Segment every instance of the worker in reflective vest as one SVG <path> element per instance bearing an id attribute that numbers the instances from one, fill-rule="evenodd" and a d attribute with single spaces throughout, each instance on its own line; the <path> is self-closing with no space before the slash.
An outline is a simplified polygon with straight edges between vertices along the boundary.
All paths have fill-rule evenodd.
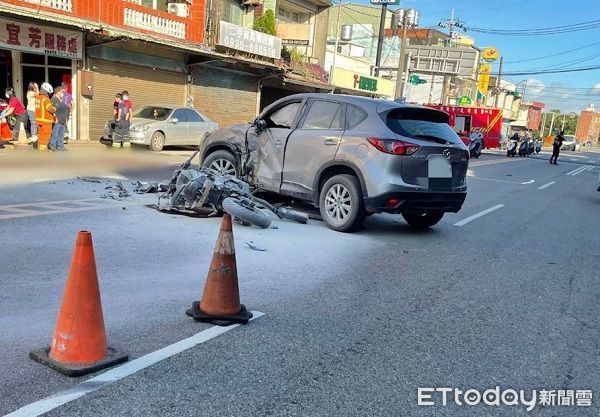
<path id="1" fill-rule="evenodd" d="M 49 95 L 52 94 L 53 90 L 52 86 L 48 83 L 43 83 L 40 89 L 39 95 L 37 95 L 35 99 L 36 105 L 35 116 L 38 127 L 38 150 L 47 150 L 51 135 L 54 121 L 54 113 L 56 109 L 50 100 Z"/>

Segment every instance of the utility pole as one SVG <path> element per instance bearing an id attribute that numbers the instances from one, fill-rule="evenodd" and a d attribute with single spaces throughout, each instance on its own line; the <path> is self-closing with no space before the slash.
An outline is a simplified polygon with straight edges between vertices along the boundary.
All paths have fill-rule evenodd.
<path id="1" fill-rule="evenodd" d="M 336 59 L 338 51 L 339 42 L 340 34 L 339 29 L 340 31 L 340 17 L 343 10 L 342 7 L 342 0 L 340 0 L 338 6 L 338 11 L 336 27 L 335 34 L 336 38 L 335 39 L 335 46 L 334 53 L 330 70 L 329 75 L 329 81 L 332 86 L 333 84 L 333 77 L 335 69 Z"/>
<path id="2" fill-rule="evenodd" d="M 380 72 L 381 57 L 382 51 L 383 43 L 385 35 L 385 25 L 387 13 L 387 3 L 384 3 L 382 6 L 379 29 L 379 33 L 375 65 L 375 76 L 379 78 Z"/>
<path id="3" fill-rule="evenodd" d="M 449 46 L 452 46 L 454 36 L 455 28 L 460 28 L 464 30 L 464 22 L 456 18 L 455 19 L 454 10 L 453 8 L 451 14 L 451 19 L 445 19 L 439 22 L 438 26 L 449 29 L 449 33 L 450 39 Z"/>
<path id="4" fill-rule="evenodd" d="M 435 79 L 435 76 L 432 72 L 431 77 L 431 82 L 429 96 L 428 100 L 428 104 L 431 104 L 432 102 L 433 95 L 433 91 Z"/>
<path id="5" fill-rule="evenodd" d="M 497 93 L 494 99 L 494 107 L 498 107 L 498 100 L 500 92 L 501 80 L 502 73 L 503 69 L 503 57 L 500 58 L 498 77 L 497 75 L 496 84 L 496 91 Z"/>
<path id="6" fill-rule="evenodd" d="M 442 103 L 440 104 L 446 105 L 450 104 L 449 103 L 449 96 L 451 83 L 451 79 L 448 75 L 444 75 L 443 82 L 442 99 Z"/>
<path id="7" fill-rule="evenodd" d="M 400 42 L 400 51 L 399 58 L 395 94 L 395 100 L 403 96 L 404 88 L 406 81 L 404 77 L 404 67 L 406 59 L 406 45 L 407 31 L 408 27 L 414 27 L 418 25 L 419 19 L 419 12 L 414 9 L 397 9 L 395 13 L 397 17 L 397 25 L 402 26 L 402 36 Z M 407 69 L 410 65 L 410 60 L 407 65 Z"/>

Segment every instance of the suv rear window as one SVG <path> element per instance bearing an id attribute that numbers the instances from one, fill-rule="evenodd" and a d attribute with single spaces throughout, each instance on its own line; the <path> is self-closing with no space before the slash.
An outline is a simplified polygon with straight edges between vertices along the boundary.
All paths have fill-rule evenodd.
<path id="1" fill-rule="evenodd" d="M 444 144 L 458 144 L 462 142 L 458 136 L 448 124 L 449 118 L 446 114 L 435 110 L 414 108 L 401 108 L 390 111 L 387 115 L 386 124 L 393 132 L 404 137 Z"/>

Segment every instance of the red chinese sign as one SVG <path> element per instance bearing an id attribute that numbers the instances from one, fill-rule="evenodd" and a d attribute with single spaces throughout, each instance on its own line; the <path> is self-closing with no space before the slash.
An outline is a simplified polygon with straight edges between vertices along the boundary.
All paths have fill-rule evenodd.
<path id="1" fill-rule="evenodd" d="M 0 48 L 5 48 L 17 50 L 25 52 L 37 53 L 75 59 L 82 59 L 83 55 L 83 36 L 82 32 L 72 31 L 40 25 L 36 23 L 26 23 L 0 18 Z"/>

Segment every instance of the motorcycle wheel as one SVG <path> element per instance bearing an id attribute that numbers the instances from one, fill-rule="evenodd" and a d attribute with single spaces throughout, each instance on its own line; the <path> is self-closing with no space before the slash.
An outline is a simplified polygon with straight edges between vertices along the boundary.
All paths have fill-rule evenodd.
<path id="1" fill-rule="evenodd" d="M 223 211 L 240 220 L 243 222 L 252 224 L 256 226 L 264 229 L 269 227 L 272 219 L 268 214 L 254 206 L 249 207 L 243 204 L 237 199 L 232 197 L 224 198 L 222 205 Z"/>

